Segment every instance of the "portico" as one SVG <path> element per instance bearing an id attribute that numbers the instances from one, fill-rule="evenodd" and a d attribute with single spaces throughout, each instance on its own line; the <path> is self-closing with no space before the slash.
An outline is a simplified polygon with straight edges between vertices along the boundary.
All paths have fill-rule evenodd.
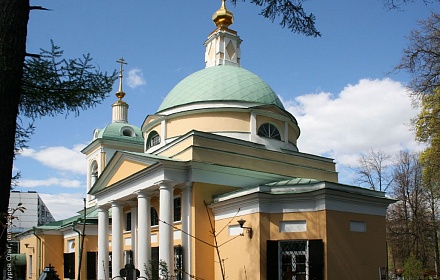
<path id="1" fill-rule="evenodd" d="M 97 197 L 99 213 L 98 218 L 98 254 L 99 258 L 98 263 L 104 265 L 99 265 L 98 270 L 98 279 L 106 279 L 106 271 L 109 272 L 108 263 L 105 258 L 111 252 L 111 272 L 112 277 L 119 275 L 120 271 L 125 265 L 123 258 L 124 254 L 123 234 L 124 224 L 124 214 L 123 209 L 128 206 L 131 208 L 131 250 L 133 254 L 133 263 L 140 271 L 142 276 L 146 277 L 145 270 L 149 265 L 152 260 L 151 253 L 151 198 L 158 195 L 159 199 L 159 232 L 158 236 L 159 248 L 159 259 L 165 262 L 168 268 L 174 268 L 174 245 L 181 245 L 184 249 L 186 262 L 185 263 L 185 270 L 188 274 L 190 270 L 191 252 L 189 236 L 181 233 L 181 240 L 174 239 L 174 232 L 177 227 L 174 227 L 174 216 L 173 209 L 174 195 L 175 191 L 184 186 L 181 199 L 186 203 L 181 203 L 182 211 L 181 225 L 179 227 L 191 235 L 190 218 L 191 213 L 190 209 L 191 205 L 191 184 L 185 184 L 164 180 L 156 183 L 146 188 L 136 191 L 131 195 L 114 200 L 102 199 L 106 202 L 101 205 L 99 193 Z M 108 236 L 111 235 L 111 250 L 109 250 L 109 245 Z M 111 208 L 111 223 L 109 226 L 109 211 Z"/>

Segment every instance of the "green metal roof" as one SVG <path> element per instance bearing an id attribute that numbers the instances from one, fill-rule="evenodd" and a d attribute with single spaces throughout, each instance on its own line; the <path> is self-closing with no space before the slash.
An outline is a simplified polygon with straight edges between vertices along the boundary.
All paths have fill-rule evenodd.
<path id="1" fill-rule="evenodd" d="M 272 104 L 284 109 L 283 105 L 275 92 L 271 89 L 269 85 L 256 75 L 249 71 L 237 66 L 222 65 L 220 66 L 209 67 L 194 73 L 184 79 L 173 88 L 159 107 L 158 112 L 177 106 L 196 102 L 217 101 L 230 101 L 247 102 L 268 105 Z"/>
<path id="2" fill-rule="evenodd" d="M 120 123 L 116 122 L 108 125 L 103 129 L 100 129 L 98 132 L 97 138 L 106 139 L 123 140 L 136 142 L 143 143 L 143 139 L 141 130 L 139 127 L 126 123 Z"/>
<path id="3" fill-rule="evenodd" d="M 10 260 L 13 264 L 14 265 L 26 265 L 26 254 L 10 254 L 9 256 Z"/>

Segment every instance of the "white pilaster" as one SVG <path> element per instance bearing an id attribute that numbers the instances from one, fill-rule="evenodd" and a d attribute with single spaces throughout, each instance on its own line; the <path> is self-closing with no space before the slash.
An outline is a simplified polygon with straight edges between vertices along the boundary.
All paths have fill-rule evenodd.
<path id="1" fill-rule="evenodd" d="M 98 273 L 97 271 L 98 276 L 98 280 L 107 280 L 109 275 L 109 237 L 108 239 L 109 233 L 109 219 L 108 206 L 99 206 L 98 211 L 98 261 L 97 265 Z"/>
<path id="2" fill-rule="evenodd" d="M 257 130 L 259 129 L 257 128 L 256 113 L 253 111 L 251 111 L 250 118 L 250 139 L 251 137 L 250 141 L 252 142 L 256 142 Z"/>
<path id="3" fill-rule="evenodd" d="M 122 223 L 123 219 L 123 207 L 119 202 L 115 201 L 112 204 L 112 277 L 119 276 L 123 263 L 123 232 L 122 227 L 123 227 Z"/>
<path id="4" fill-rule="evenodd" d="M 150 196 L 142 192 L 138 192 L 138 245 L 137 252 L 138 258 L 137 262 L 138 264 L 137 268 L 140 270 L 140 274 L 142 277 L 146 277 L 145 271 L 145 267 L 148 267 L 149 263 L 151 259 L 151 219 L 150 215 L 151 203 Z"/>
<path id="5" fill-rule="evenodd" d="M 164 146 L 166 144 L 167 128 L 167 122 L 164 120 L 162 120 L 161 123 L 161 129 L 162 127 L 161 134 L 162 132 L 161 137 L 161 146 Z"/>
<path id="6" fill-rule="evenodd" d="M 174 244 L 173 233 L 174 231 L 172 227 L 173 223 L 173 186 L 168 182 L 163 181 L 159 183 L 159 220 L 160 218 L 159 227 L 159 260 L 163 261 L 167 264 L 169 271 L 174 271 Z"/>
<path id="7" fill-rule="evenodd" d="M 138 211 L 138 206 L 133 203 L 131 206 L 131 244 L 133 260 L 133 264 L 134 264 L 136 268 L 138 268 L 137 259 L 137 250 L 138 238 L 137 239 L 138 232 L 137 234 L 138 226 L 138 221 L 137 217 Z"/>
<path id="8" fill-rule="evenodd" d="M 182 210 L 182 242 L 183 252 L 184 268 L 186 272 L 182 275 L 184 280 L 190 280 L 189 276 L 191 275 L 191 258 L 192 240 L 191 235 L 192 237 L 192 230 L 191 232 L 192 226 L 191 222 L 192 218 L 191 216 L 192 204 L 192 184 L 189 184 L 182 189 L 182 200 L 181 204 Z"/>

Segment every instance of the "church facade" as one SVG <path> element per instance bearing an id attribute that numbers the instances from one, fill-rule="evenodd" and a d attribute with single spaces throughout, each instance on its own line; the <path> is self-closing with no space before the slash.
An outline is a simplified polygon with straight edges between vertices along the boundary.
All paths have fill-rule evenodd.
<path id="1" fill-rule="evenodd" d="M 385 234 L 385 216 L 388 205 L 393 202 L 384 193 L 338 183 L 338 176 L 333 159 L 299 152 L 297 145 L 300 129 L 294 116 L 286 110 L 274 91 L 261 78 L 240 66 L 240 37 L 230 28 L 234 15 L 223 5 L 212 17 L 216 27 L 205 42 L 205 68 L 185 78 L 171 90 L 156 112 L 147 116 L 140 128 L 128 123 L 128 104 L 123 100 L 122 79 L 122 60 L 117 100 L 112 106 L 112 123 L 103 129 L 94 131 L 92 141 L 83 151 L 87 160 L 87 208 L 72 218 L 36 228 L 20 235 L 21 253 L 26 254 L 28 265 L 28 279 L 37 279 L 42 269 L 50 264 L 55 267 L 61 279 L 111 279 L 119 275 L 126 264 L 133 264 L 145 278 L 163 265 L 178 279 L 293 279 L 297 280 L 342 279 L 380 279 L 379 274 L 387 265 Z M 85 235 L 80 234 L 85 223 Z"/>

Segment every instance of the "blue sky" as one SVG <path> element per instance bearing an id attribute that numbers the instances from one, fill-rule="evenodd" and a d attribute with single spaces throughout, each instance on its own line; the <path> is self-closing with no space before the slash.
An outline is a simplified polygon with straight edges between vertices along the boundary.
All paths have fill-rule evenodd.
<path id="1" fill-rule="evenodd" d="M 408 123 L 418 110 L 412 107 L 405 88 L 410 76 L 404 72 L 387 74 L 398 64 L 410 30 L 417 28 L 417 20 L 426 19 L 432 11 L 438 11 L 438 3 L 426 6 L 421 2 L 405 5 L 403 11 L 389 10 L 379 1 L 334 0 L 330 1 L 308 1 L 304 3 L 306 11 L 315 13 L 317 20 L 317 27 L 322 34 L 319 38 L 306 37 L 281 28 L 277 20 L 273 23 L 259 15 L 259 8 L 247 2 L 239 2 L 236 7 L 227 2 L 227 8 L 234 13 L 235 22 L 230 28 L 237 31 L 243 40 L 241 52 L 241 66 L 255 73 L 268 83 L 284 102 L 285 106 L 298 120 L 302 132 L 299 142 L 299 151 L 333 157 L 338 165 L 341 182 L 351 184 L 352 180 L 344 167 L 355 164 L 358 156 L 372 148 L 394 153 L 402 149 L 421 149 L 414 141 Z M 67 0 L 63 1 L 33 1 L 32 5 L 41 5 L 53 11 L 32 11 L 29 21 L 27 52 L 38 53 L 40 48 L 50 49 L 50 39 L 62 48 L 67 58 L 75 58 L 89 52 L 101 70 L 110 72 L 119 67 L 116 60 L 123 56 L 127 63 L 124 80 L 125 101 L 129 104 L 129 122 L 140 126 L 147 115 L 155 112 L 169 91 L 183 78 L 204 67 L 204 41 L 215 27 L 211 19 L 212 14 L 220 7 L 220 0 L 166 1 L 102 1 Z M 104 128 L 111 120 L 111 105 L 116 99 L 117 82 L 113 92 L 104 103 L 75 117 L 71 115 L 36 120 L 36 133 L 30 142 L 30 148 L 17 158 L 14 167 L 15 171 L 21 171 L 22 177 L 17 190 L 39 192 L 56 219 L 65 218 L 81 208 L 85 190 L 85 158 L 79 151 L 91 141 L 94 128 Z"/>

